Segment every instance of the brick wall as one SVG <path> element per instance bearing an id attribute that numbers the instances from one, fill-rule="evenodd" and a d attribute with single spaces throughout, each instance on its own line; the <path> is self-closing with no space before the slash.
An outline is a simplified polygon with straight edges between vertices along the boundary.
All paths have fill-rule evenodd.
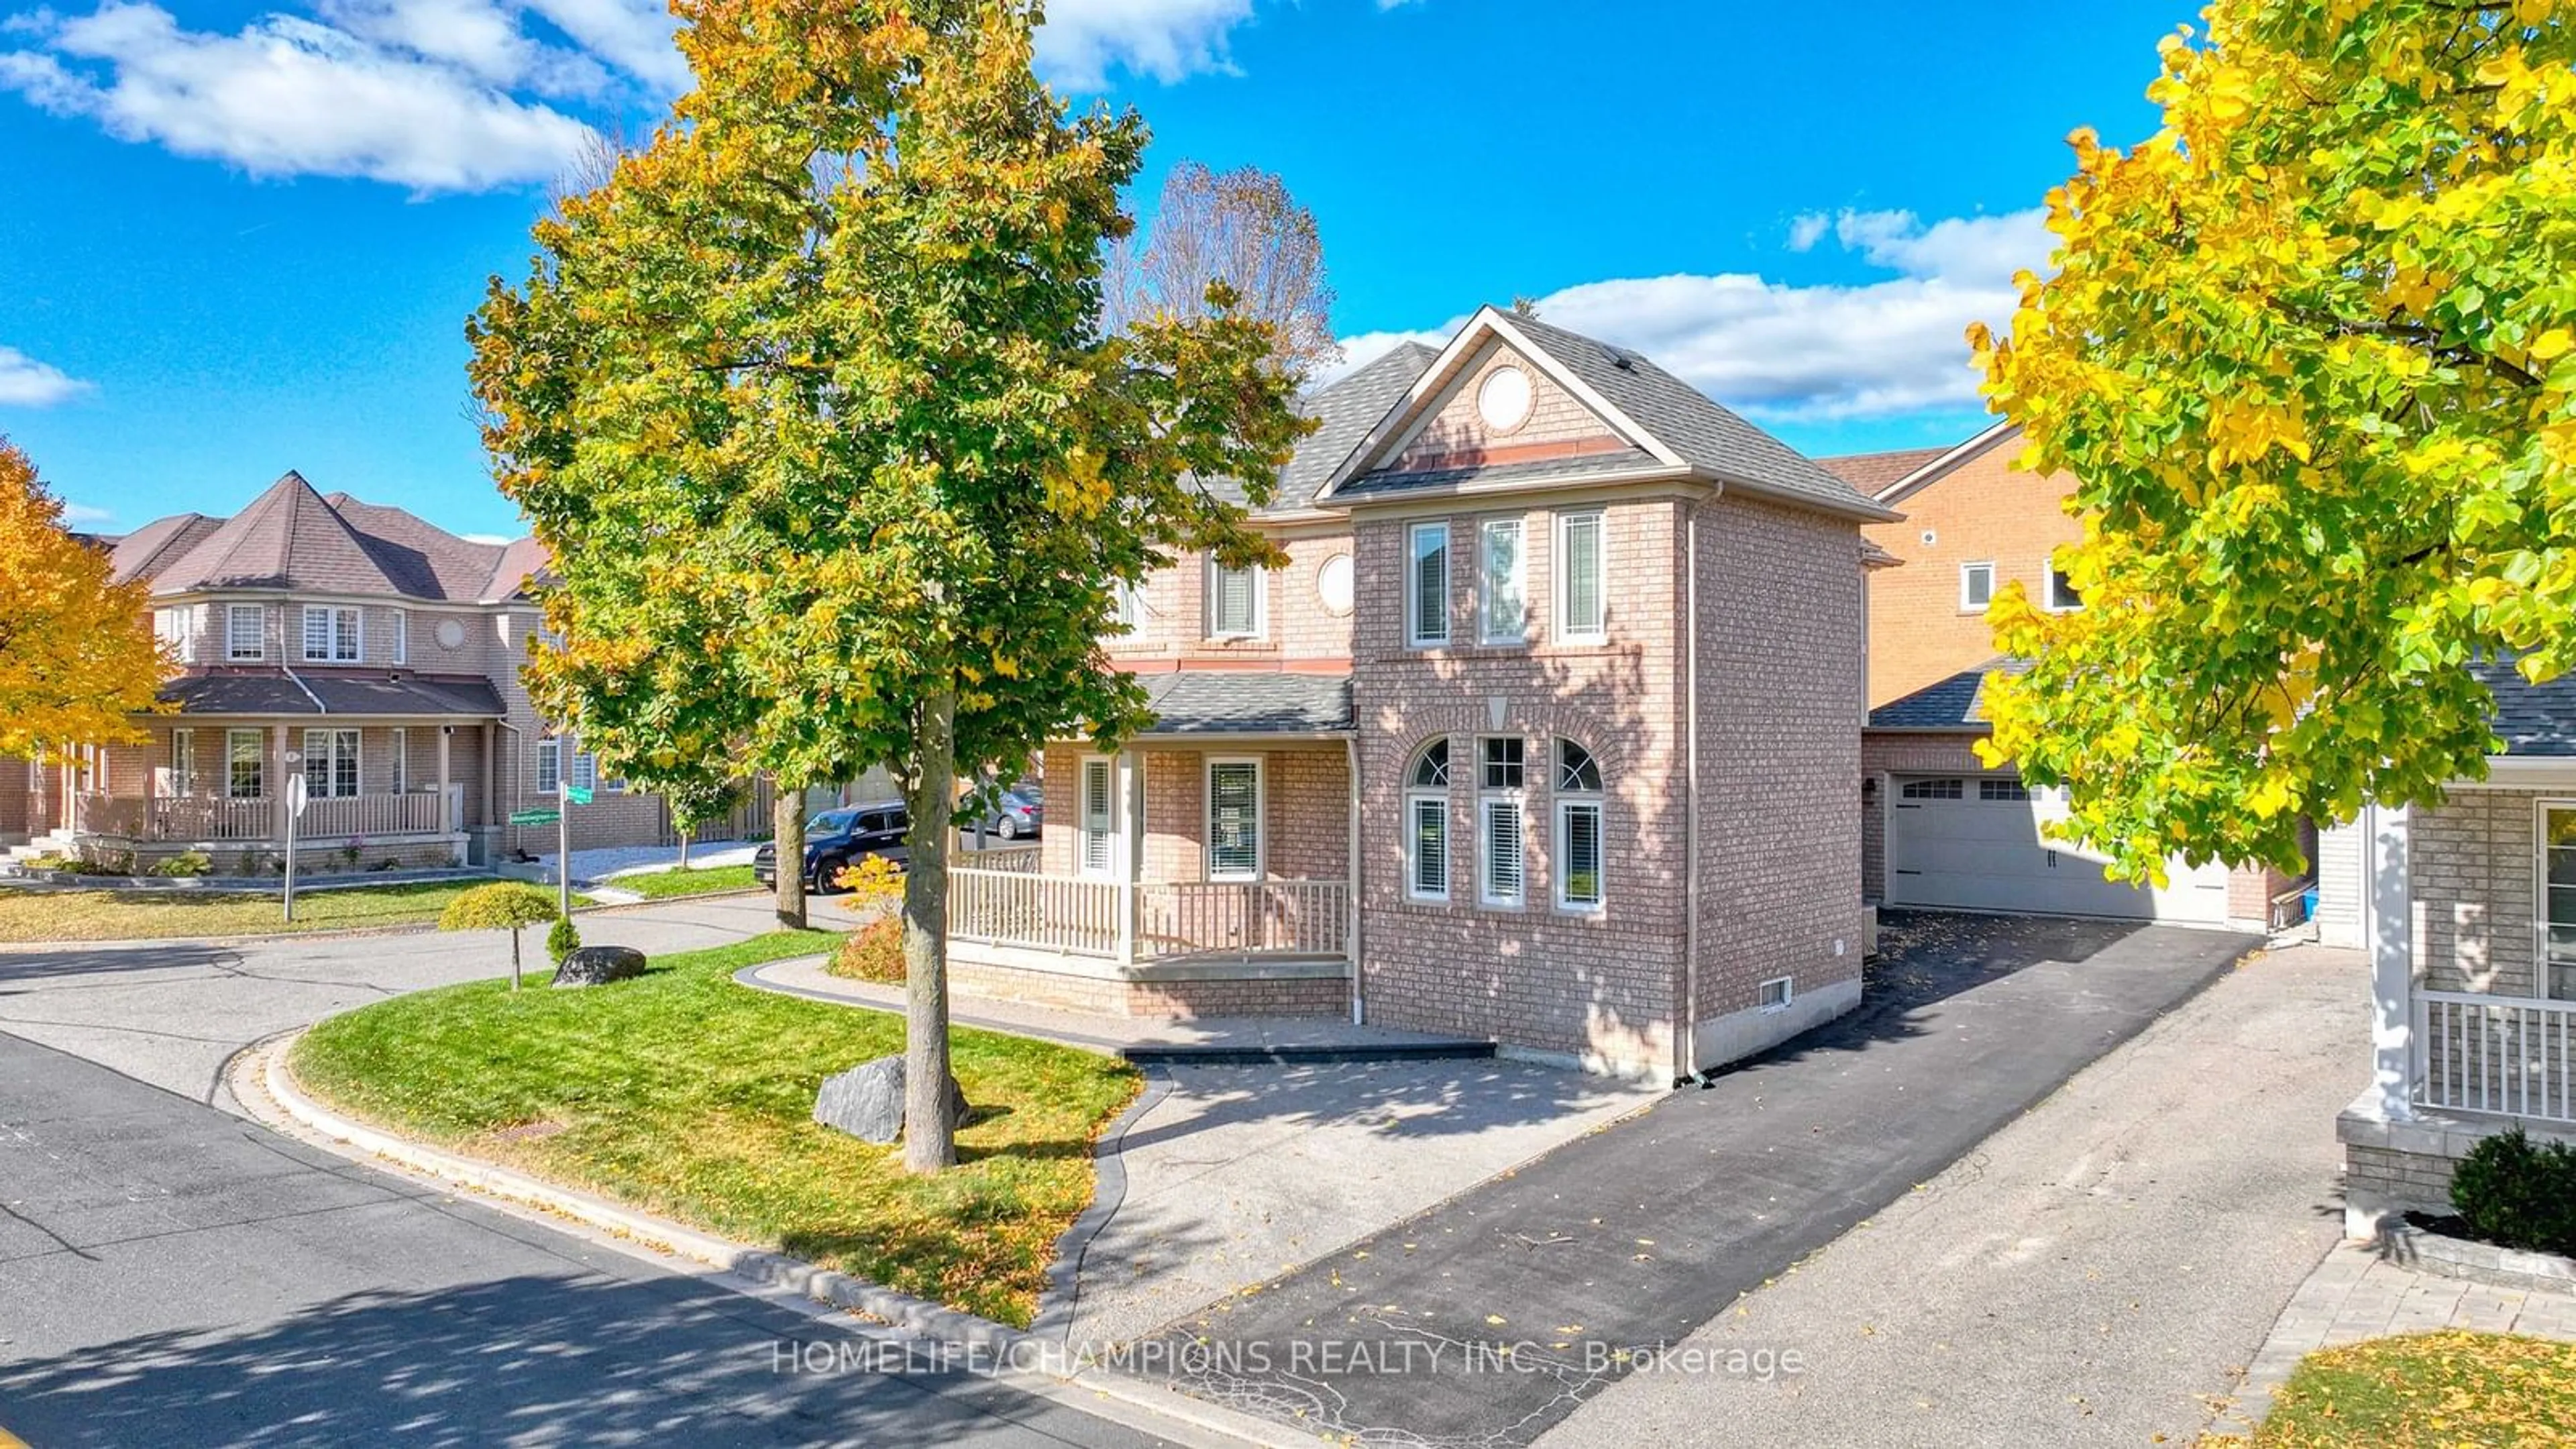
<path id="1" fill-rule="evenodd" d="M 2345 1145 L 2345 1196 L 2431 1212 L 2447 1212 L 2450 1208 L 2449 1189 L 2456 1161 L 2445 1155 L 2350 1144 Z"/>
<path id="2" fill-rule="evenodd" d="M 2410 900 L 2416 969 L 2429 990 L 2489 992 L 2509 996 L 2540 996 L 2542 984 L 2534 972 L 2533 898 L 2538 791 L 2462 789 L 2440 808 L 2411 812 L 2408 836 Z"/>
<path id="3" fill-rule="evenodd" d="M 1699 990 L 1690 1020 L 1702 1021 L 1755 1008 L 1760 981 L 1790 975 L 1800 996 L 1859 976 L 1862 960 L 1861 831 L 1852 801 L 1860 771 L 1862 583 L 1854 525 L 1815 514 L 1722 495 L 1698 505 L 1701 756 Z"/>
<path id="4" fill-rule="evenodd" d="M 1231 748 L 1218 744 L 1176 748 L 1145 744 L 1137 752 L 1144 771 L 1144 881 L 1183 882 L 1205 880 L 1205 779 L 1210 759 L 1255 759 L 1261 763 L 1264 874 L 1267 879 L 1347 880 L 1349 785 L 1345 746 L 1335 740 L 1316 744 Z M 1078 874 L 1081 815 L 1079 761 L 1089 751 L 1075 744 L 1054 744 L 1044 753 L 1049 780 L 1064 782 L 1049 802 L 1049 827 L 1041 837 L 1041 870 L 1050 874 Z"/>
<path id="5" fill-rule="evenodd" d="M 1184 661 L 1230 662 L 1250 667 L 1285 665 L 1295 661 L 1341 661 L 1350 654 L 1351 616 L 1327 609 L 1320 593 L 1320 577 L 1330 560 L 1351 554 L 1350 536 L 1338 525 L 1265 525 L 1255 520 L 1289 555 L 1286 566 L 1264 571 L 1265 626 L 1259 638 L 1210 639 L 1206 633 L 1206 608 L 1210 563 L 1205 553 L 1192 554 L 1150 575 L 1141 589 L 1142 616 L 1133 631 L 1104 641 L 1111 659 L 1128 668 L 1147 668 Z"/>
<path id="6" fill-rule="evenodd" d="M 1403 442 L 1386 471 L 1436 469 L 1458 454 L 1484 450 L 1596 441 L 1604 445 L 1624 445 L 1594 413 L 1507 345 L 1495 342 L 1459 369 L 1457 378 L 1427 404 L 1419 431 Z M 1477 399 L 1488 375 L 1505 366 L 1517 367 L 1531 383 L 1532 405 L 1527 418 L 1516 428 L 1499 433 L 1485 425 Z"/>
<path id="7" fill-rule="evenodd" d="M 1989 562 L 1995 566 L 1994 588 L 2017 580 L 2038 600 L 2043 599 L 2051 550 L 2081 538 L 2081 526 L 2063 511 L 2062 501 L 2074 485 L 2070 474 L 2033 475 L 2010 468 L 2024 446 L 2017 436 L 1998 444 L 1895 506 L 1907 516 L 1901 521 L 1867 526 L 1865 536 L 1904 562 L 1901 567 L 1874 571 L 1869 580 L 1869 691 L 1871 705 L 1883 704 L 1995 657 L 1997 651 L 1981 610 L 1962 610 L 1960 569 L 1964 563 Z"/>

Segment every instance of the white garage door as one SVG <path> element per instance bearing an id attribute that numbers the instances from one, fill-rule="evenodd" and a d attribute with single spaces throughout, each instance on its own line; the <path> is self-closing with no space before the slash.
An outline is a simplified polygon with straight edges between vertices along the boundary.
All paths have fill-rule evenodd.
<path id="1" fill-rule="evenodd" d="M 2199 924 L 2223 924 L 2227 916 L 2227 868 L 2220 864 L 2192 868 L 2178 859 L 2169 863 L 2167 888 L 2152 890 L 2105 879 L 2101 859 L 2044 838 L 2040 826 L 2067 813 L 2062 790 L 2026 790 L 2012 777 L 1922 776 L 1896 778 L 1888 805 L 1887 900 L 1896 905 L 2132 918 Z"/>

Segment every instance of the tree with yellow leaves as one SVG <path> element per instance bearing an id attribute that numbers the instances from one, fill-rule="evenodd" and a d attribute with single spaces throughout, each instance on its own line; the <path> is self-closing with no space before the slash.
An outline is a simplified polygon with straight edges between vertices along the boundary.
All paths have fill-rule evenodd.
<path id="1" fill-rule="evenodd" d="M 1237 509 L 1192 480 L 1242 478 L 1258 502 L 1304 426 L 1290 406 L 1297 377 L 1273 362 L 1272 332 L 1216 287 L 1206 313 L 1156 315 L 1119 334 L 1100 326 L 1103 245 L 1132 229 L 1118 201 L 1146 143 L 1135 115 L 1073 114 L 1033 76 L 1034 0 L 679 0 L 680 39 L 698 83 L 650 143 L 537 227 L 539 258 L 522 287 L 495 282 L 472 327 L 473 375 L 500 481 L 553 554 L 543 607 L 564 644 L 533 659 L 530 679 L 547 709 L 606 744 L 602 764 L 686 770 L 721 755 L 773 775 L 782 792 L 781 885 L 797 873 L 792 804 L 801 785 L 885 764 L 901 784 L 913 821 L 902 917 L 908 970 L 906 1167 L 930 1172 L 952 1164 L 945 967 L 946 858 L 955 776 L 1015 778 L 1044 739 L 1074 733 L 1115 742 L 1146 722 L 1143 692 L 1103 654 L 1115 587 L 1200 547 L 1240 564 L 1273 557 Z"/>
<path id="2" fill-rule="evenodd" d="M 115 585 L 107 552 L 73 537 L 62 525 L 62 505 L 43 485 L 26 454 L 0 436 L 0 601 L 0 728 L 0 757 L 43 759 L 70 745 L 138 742 L 148 737 L 132 716 L 151 709 L 168 666 L 150 631 L 145 584 Z"/>
<path id="3" fill-rule="evenodd" d="M 2302 818 L 2349 819 L 2364 801 L 2431 803 L 2450 779 L 2483 777 L 2492 697 L 2471 666 L 2509 661 L 2536 682 L 2576 663 L 2576 29 L 2564 4 L 2401 0 L 2214 0 L 2205 36 L 2168 39 L 2151 97 L 2163 107 L 2163 129 L 2127 152 L 2074 136 L 2078 173 L 2049 199 L 2055 275 L 2025 278 L 2008 341 L 1971 329 L 1992 400 L 2028 437 L 2023 466 L 2073 473 L 2085 539 L 2058 555 L 2085 607 L 2052 614 L 2008 588 L 1990 611 L 2000 649 L 2034 661 L 2028 674 L 1994 681 L 1992 759 L 2013 758 L 2030 781 L 2071 786 L 2073 836 L 2113 856 L 2117 874 L 2154 879 L 2165 856 L 2295 862 Z"/>

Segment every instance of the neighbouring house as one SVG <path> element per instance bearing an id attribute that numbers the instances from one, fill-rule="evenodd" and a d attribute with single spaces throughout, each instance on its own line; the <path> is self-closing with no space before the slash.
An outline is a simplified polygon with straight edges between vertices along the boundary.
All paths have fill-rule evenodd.
<path id="1" fill-rule="evenodd" d="M 552 852 L 556 830 L 509 826 L 511 812 L 551 805 L 560 779 L 596 788 L 595 804 L 572 809 L 574 848 L 659 842 L 670 833 L 660 800 L 599 778 L 593 758 L 538 717 L 517 672 L 542 619 L 525 586 L 545 560 L 534 539 L 503 543 L 461 539 L 402 510 L 319 493 L 291 471 L 232 518 L 174 514 L 110 541 L 118 581 L 148 581 L 154 630 L 178 663 L 140 745 L 76 746 L 60 764 L 0 763 L 0 840 L 131 854 L 140 868 L 189 849 L 206 852 L 220 871 L 272 869 L 283 858 L 289 776 L 301 773 L 310 801 L 296 826 L 299 866 L 343 865 L 354 841 L 363 865 L 485 863 L 512 849 Z"/>
<path id="2" fill-rule="evenodd" d="M 1309 397 L 1318 422 L 1254 518 L 1287 555 L 1281 568 L 1226 570 L 1206 556 L 1183 558 L 1120 601 L 1112 659 L 1143 677 L 1159 722 L 1113 755 L 1071 738 L 1046 749 L 1051 829 L 1027 872 L 959 869 L 952 888 L 950 969 L 963 990 L 1139 1015 L 1299 1011 L 1493 1039 L 1515 1055 L 1655 1078 L 1702 1071 L 1780 1041 L 1858 1003 L 1864 926 L 1858 822 L 1848 808 L 1863 708 L 1863 528 L 1892 512 L 1635 353 L 1488 308 L 1443 348 L 1401 346 Z"/>
<path id="3" fill-rule="evenodd" d="M 2494 729 L 2507 751 L 2487 760 L 2487 779 L 2451 783 L 2444 804 L 2428 809 L 2367 808 L 2349 825 L 2327 829 L 2318 851 L 2320 939 L 2369 951 L 2373 1028 L 2372 1083 L 2337 1119 L 2346 1157 L 2347 1227 L 2357 1237 L 2373 1236 L 2386 1215 L 2411 1209 L 2446 1214 L 2452 1168 L 2477 1140 L 2518 1124 L 2537 1137 L 2576 1140 L 2576 678 L 2529 685 L 2508 665 L 2477 667 L 2496 699 Z"/>
<path id="4" fill-rule="evenodd" d="M 1902 520 L 1868 525 L 1863 534 L 1895 567 L 1873 567 L 1868 574 L 1869 717 L 1862 744 L 1863 889 L 1869 900 L 1886 905 L 2110 917 L 2257 930 L 2294 918 L 2306 876 L 2267 867 L 2169 861 L 2165 887 L 2143 887 L 2105 878 L 2100 857 L 2045 837 L 2046 827 L 2067 813 L 2063 788 L 2026 788 L 2012 768 L 1988 769 L 1973 746 L 1992 732 L 1982 707 L 1986 679 L 2019 666 L 1996 656 L 1986 606 L 2007 583 L 2017 582 L 2045 609 L 2076 610 L 2082 603 L 2051 559 L 2056 547 L 2081 541 L 2081 523 L 2065 511 L 2073 477 L 2016 469 L 2024 441 L 2017 426 L 2000 423 L 1955 446 L 1820 460 Z"/>

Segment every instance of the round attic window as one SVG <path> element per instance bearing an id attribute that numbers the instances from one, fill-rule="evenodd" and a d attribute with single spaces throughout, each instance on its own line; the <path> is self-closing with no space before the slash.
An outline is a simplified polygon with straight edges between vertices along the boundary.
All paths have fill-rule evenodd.
<path id="1" fill-rule="evenodd" d="M 1486 376 L 1478 391 L 1477 404 L 1480 417 L 1487 427 L 1496 432 L 1510 432 L 1520 427 L 1530 416 L 1534 399 L 1533 387 L 1526 373 L 1516 366 L 1505 365 L 1496 368 Z"/>
<path id="2" fill-rule="evenodd" d="M 463 646 L 466 636 L 466 631 L 462 623 L 456 620 L 451 619 L 442 621 L 436 626 L 435 637 L 442 648 L 453 650 Z"/>
<path id="3" fill-rule="evenodd" d="M 1354 579 L 1352 561 L 1349 555 L 1337 553 L 1324 561 L 1318 571 L 1316 586 L 1320 602 L 1328 613 L 1337 617 L 1346 616 L 1352 611 L 1354 600 Z"/>

